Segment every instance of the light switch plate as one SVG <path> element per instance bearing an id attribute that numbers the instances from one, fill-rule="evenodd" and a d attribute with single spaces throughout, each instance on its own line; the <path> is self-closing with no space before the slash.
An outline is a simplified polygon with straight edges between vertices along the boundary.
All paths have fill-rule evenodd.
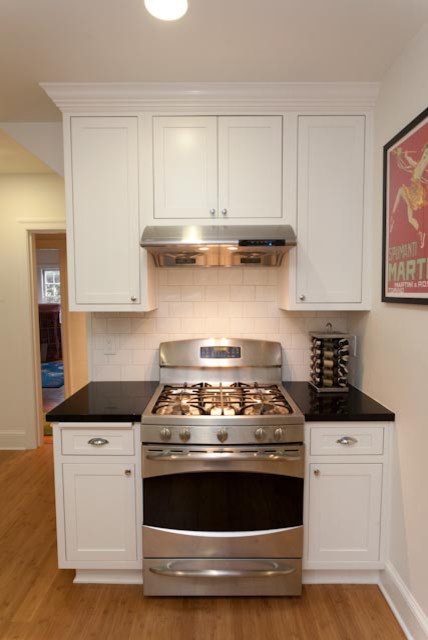
<path id="1" fill-rule="evenodd" d="M 115 336 L 113 335 L 106 335 L 104 341 L 104 355 L 115 355 L 116 353 Z"/>

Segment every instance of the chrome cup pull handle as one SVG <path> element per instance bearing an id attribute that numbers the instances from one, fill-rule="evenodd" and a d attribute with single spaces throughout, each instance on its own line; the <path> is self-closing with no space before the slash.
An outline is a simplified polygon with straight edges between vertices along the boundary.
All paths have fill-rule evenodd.
<path id="1" fill-rule="evenodd" d="M 99 437 L 97 438 L 91 438 L 87 443 L 93 446 L 102 446 L 110 443 L 109 442 L 108 440 L 104 438 Z"/>
<path id="2" fill-rule="evenodd" d="M 181 563 L 174 561 L 155 567 L 150 567 L 150 572 L 159 575 L 171 577 L 208 578 L 229 578 L 252 577 L 265 577 L 284 576 L 289 575 L 295 572 L 296 568 L 285 565 L 282 569 L 279 564 L 275 562 L 270 563 L 271 569 L 251 569 L 247 570 L 221 569 L 175 569 L 174 567 Z"/>
<path id="3" fill-rule="evenodd" d="M 338 444 L 345 445 L 347 446 L 356 444 L 358 441 L 357 439 L 350 436 L 343 436 L 336 441 L 337 443 Z"/>

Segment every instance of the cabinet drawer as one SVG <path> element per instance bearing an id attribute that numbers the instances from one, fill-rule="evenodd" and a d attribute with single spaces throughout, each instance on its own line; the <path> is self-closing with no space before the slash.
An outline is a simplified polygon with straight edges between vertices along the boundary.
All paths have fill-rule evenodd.
<path id="1" fill-rule="evenodd" d="M 93 456 L 106 455 L 134 455 L 134 436 L 132 428 L 126 429 L 86 429 L 62 429 L 61 435 L 62 455 L 89 455 Z"/>
<path id="2" fill-rule="evenodd" d="M 383 454 L 384 427 L 380 426 L 347 426 L 344 424 L 338 427 L 311 427 L 310 434 L 310 449 L 311 455 L 339 455 L 343 456 L 358 455 L 379 455 Z"/>

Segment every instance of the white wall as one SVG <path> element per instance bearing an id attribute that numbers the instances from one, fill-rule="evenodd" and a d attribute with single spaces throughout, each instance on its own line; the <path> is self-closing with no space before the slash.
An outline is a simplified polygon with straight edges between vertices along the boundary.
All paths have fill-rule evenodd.
<path id="1" fill-rule="evenodd" d="M 248 268 L 214 269 L 158 269 L 160 307 L 155 311 L 143 314 L 112 314 L 94 313 L 92 321 L 92 348 L 93 378 L 97 380 L 159 380 L 158 355 L 159 343 L 163 341 L 200 337 L 223 336 L 274 340 L 282 343 L 284 356 L 284 380 L 309 380 L 309 331 L 324 329 L 327 322 L 331 322 L 337 330 L 347 330 L 346 312 L 285 312 L 278 308 L 278 282 L 279 268 Z M 116 355 L 105 355 L 106 337 L 112 337 L 116 351 Z"/>
<path id="2" fill-rule="evenodd" d="M 428 502 L 427 498 L 428 404 L 428 306 L 381 303 L 382 157 L 382 146 L 428 105 L 428 77 L 426 65 L 428 58 L 428 25 L 426 25 L 388 72 L 381 85 L 380 94 L 375 116 L 375 157 L 373 247 L 373 308 L 369 314 L 351 314 L 350 331 L 360 335 L 359 367 L 356 384 L 396 413 L 395 448 L 393 474 L 391 540 L 390 559 L 392 564 L 424 612 L 428 616 Z M 415 629 L 413 637 L 427 637 Z"/>
<path id="3" fill-rule="evenodd" d="M 22 175 L 0 175 L 0 380 L 0 448 L 31 447 L 36 445 L 36 427 L 35 422 L 37 414 L 34 384 L 32 376 L 33 358 L 32 324 L 31 320 L 32 304 L 30 293 L 30 273 L 28 259 L 28 238 L 26 226 L 31 221 L 39 220 L 56 222 L 65 219 L 64 187 L 62 178 L 52 174 Z"/>

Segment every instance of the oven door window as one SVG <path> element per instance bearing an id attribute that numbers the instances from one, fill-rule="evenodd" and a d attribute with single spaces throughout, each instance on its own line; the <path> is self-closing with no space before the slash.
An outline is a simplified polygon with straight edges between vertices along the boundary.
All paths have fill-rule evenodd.
<path id="1" fill-rule="evenodd" d="M 193 531 L 252 531 L 285 528 L 303 525 L 303 479 L 290 476 L 247 472 L 211 472 L 190 472 L 145 478 L 143 483 L 144 493 L 144 525 L 170 529 Z"/>

